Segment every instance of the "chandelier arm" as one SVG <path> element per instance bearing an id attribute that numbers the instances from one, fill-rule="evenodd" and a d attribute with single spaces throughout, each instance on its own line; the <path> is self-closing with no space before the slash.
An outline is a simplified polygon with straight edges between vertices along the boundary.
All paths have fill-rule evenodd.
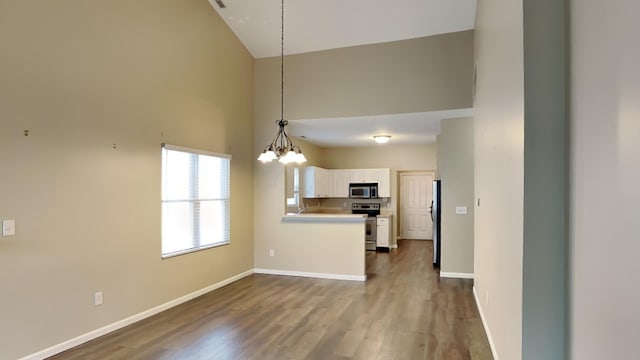
<path id="1" fill-rule="evenodd" d="M 280 154 L 281 154 L 284 148 L 284 137 L 280 134 L 279 138 L 279 142 L 277 146 L 278 152 Z"/>
<path id="2" fill-rule="evenodd" d="M 285 149 L 286 149 L 286 140 L 287 142 L 285 127 L 287 123 L 285 120 L 279 120 L 275 122 L 277 123 L 279 127 L 277 135 L 277 139 L 280 143 L 276 145 L 279 149 L 279 153 L 280 152 Z"/>
<path id="3" fill-rule="evenodd" d="M 292 149 L 296 146 L 295 145 L 291 139 L 285 131 L 284 133 L 284 137 L 286 138 L 287 142 L 287 149 Z"/>
<path id="4" fill-rule="evenodd" d="M 274 137 L 272 141 L 268 146 L 273 146 L 271 147 L 275 146 L 277 140 L 279 136 L 279 132 L 278 132 L 275 137 Z"/>

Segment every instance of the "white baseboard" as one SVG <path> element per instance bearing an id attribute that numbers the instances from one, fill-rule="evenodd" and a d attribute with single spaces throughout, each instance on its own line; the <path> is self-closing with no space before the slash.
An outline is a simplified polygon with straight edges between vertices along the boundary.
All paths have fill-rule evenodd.
<path id="1" fill-rule="evenodd" d="M 444 272 L 440 271 L 440 277 L 443 278 L 454 278 L 469 279 L 473 279 L 475 274 L 471 273 L 460 273 L 448 272 Z"/>
<path id="2" fill-rule="evenodd" d="M 254 273 L 258 274 L 281 275 L 288 276 L 309 277 L 314 278 L 333 279 L 338 280 L 361 281 L 366 281 L 367 275 L 346 275 L 338 274 L 316 273 L 308 272 L 288 271 L 284 270 L 262 269 L 254 269 Z"/>
<path id="3" fill-rule="evenodd" d="M 390 248 L 397 249 L 398 247 L 398 245 L 396 244 L 392 245 L 390 245 Z"/>
<path id="4" fill-rule="evenodd" d="M 18 360 L 42 360 L 79 345 L 147 318 L 200 296 L 253 274 L 254 270 L 247 271 L 206 287 L 142 312 L 90 332 L 45 349 L 33 354 L 26 356 Z"/>
<path id="5" fill-rule="evenodd" d="M 494 360 L 499 360 L 494 343 L 492 337 L 491 333 L 488 327 L 484 313 L 477 294 L 475 286 L 474 285 L 473 290 L 474 298 L 479 312 L 484 329 L 487 336 L 490 347 Z"/>

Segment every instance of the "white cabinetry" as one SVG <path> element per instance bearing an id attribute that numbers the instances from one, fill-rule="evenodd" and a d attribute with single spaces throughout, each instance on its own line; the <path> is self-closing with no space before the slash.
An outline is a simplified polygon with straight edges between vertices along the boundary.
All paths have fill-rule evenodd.
<path id="1" fill-rule="evenodd" d="M 329 196 L 329 171 L 325 169 L 313 166 L 304 167 L 303 176 L 303 187 L 304 185 L 303 197 L 308 198 L 325 198 Z"/>
<path id="2" fill-rule="evenodd" d="M 378 179 L 378 196 L 382 198 L 386 198 L 391 197 L 390 188 L 391 190 L 390 181 L 390 168 L 384 168 L 382 169 L 377 169 Z"/>
<path id="3" fill-rule="evenodd" d="M 377 239 L 376 246 L 379 247 L 390 248 L 391 232 L 391 217 L 377 217 Z"/>
<path id="4" fill-rule="evenodd" d="M 351 169 L 350 182 L 353 183 L 378 183 L 378 197 L 391 197 L 390 176 L 390 168 L 381 168 L 379 169 Z"/>
<path id="5" fill-rule="evenodd" d="M 351 169 L 350 182 L 353 183 L 378 183 L 378 169 Z"/>
<path id="6" fill-rule="evenodd" d="M 390 168 L 370 169 L 335 169 L 329 170 L 314 166 L 302 167 L 303 191 L 303 197 L 308 198 L 349 198 L 349 183 L 378 183 L 378 197 L 382 197 L 386 198 L 391 197 L 390 184 Z"/>
<path id="7" fill-rule="evenodd" d="M 349 186 L 350 182 L 351 170 L 349 169 L 337 169 L 333 170 L 328 170 L 329 176 L 329 197 L 340 198 L 349 198 Z"/>

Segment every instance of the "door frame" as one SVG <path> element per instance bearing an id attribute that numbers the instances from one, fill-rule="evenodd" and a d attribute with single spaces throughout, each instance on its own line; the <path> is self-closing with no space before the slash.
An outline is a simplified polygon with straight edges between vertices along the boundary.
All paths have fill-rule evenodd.
<path id="1" fill-rule="evenodd" d="M 402 200 L 402 175 L 406 174 L 417 175 L 431 175 L 435 181 L 436 179 L 437 170 L 398 170 L 396 176 L 397 176 L 396 183 L 397 185 L 396 194 L 398 194 L 397 209 L 396 208 L 397 218 L 397 229 L 398 233 L 397 235 L 397 239 L 403 239 L 402 234 L 403 236 L 403 228 Z"/>

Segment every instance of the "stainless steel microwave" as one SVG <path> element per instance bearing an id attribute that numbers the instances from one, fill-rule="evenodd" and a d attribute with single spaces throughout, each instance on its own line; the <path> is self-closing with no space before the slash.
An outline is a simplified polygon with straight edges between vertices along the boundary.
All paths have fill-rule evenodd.
<path id="1" fill-rule="evenodd" d="M 349 185 L 349 198 L 362 199 L 378 198 L 378 183 L 353 183 Z"/>

